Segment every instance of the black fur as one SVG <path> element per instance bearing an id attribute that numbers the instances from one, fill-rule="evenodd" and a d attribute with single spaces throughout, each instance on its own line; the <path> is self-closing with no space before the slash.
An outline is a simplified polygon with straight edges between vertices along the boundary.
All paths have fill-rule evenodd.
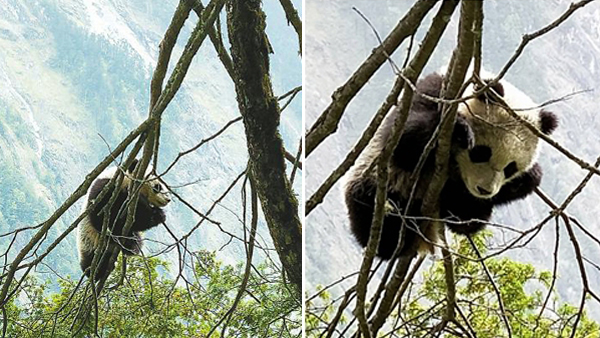
<path id="1" fill-rule="evenodd" d="M 366 247 L 370 234 L 372 218 L 374 211 L 374 202 L 376 191 L 376 186 L 374 181 L 368 179 L 359 181 L 356 184 L 346 191 L 346 201 L 349 212 L 351 229 L 356 239 L 361 246 Z M 377 256 L 387 259 L 390 259 L 398 243 L 401 224 L 401 218 L 393 213 L 385 215 Z M 387 199 L 398 207 L 407 205 L 405 201 L 396 194 L 388 192 Z M 416 243 L 416 238 L 417 234 L 413 231 L 405 231 L 405 243 Z M 412 210 L 418 211 L 421 205 L 421 201 L 414 201 Z M 409 222 L 408 226 L 412 228 L 416 225 Z"/>
<path id="2" fill-rule="evenodd" d="M 464 183 L 459 177 L 451 176 L 446 183 L 440 195 L 440 217 L 449 220 L 446 224 L 450 230 L 456 233 L 465 234 L 472 234 L 482 230 L 485 226 L 485 221 L 489 220 L 491 216 L 493 207 L 493 202 L 488 199 L 481 199 L 474 196 L 468 191 Z"/>
<path id="3" fill-rule="evenodd" d="M 494 99 L 494 95 L 489 91 L 491 90 L 501 97 L 504 97 L 504 93 L 505 93 L 503 85 L 501 83 L 497 82 L 489 88 L 489 89 L 478 95 L 478 99 L 485 102 L 489 102 L 498 103 L 498 100 Z M 484 86 L 480 85 L 476 85 L 475 87 L 475 91 L 479 91 Z M 490 83 L 492 79 L 487 79 L 483 81 L 486 85 Z"/>
<path id="4" fill-rule="evenodd" d="M 141 195 L 139 196 L 134 219 L 131 229 L 126 233 L 122 233 L 126 222 L 127 210 L 129 198 L 129 192 L 125 189 L 118 191 L 118 195 L 114 203 L 110 209 L 110 216 L 108 226 L 110 230 L 112 240 L 117 244 L 125 255 L 132 255 L 141 253 L 142 241 L 141 232 L 152 228 L 164 222 L 166 218 L 163 210 L 150 204 L 145 196 Z M 101 200 L 97 201 L 90 211 L 89 218 L 90 222 L 94 229 L 101 233 L 106 215 L 102 210 L 108 203 L 113 193 L 114 188 L 108 191 Z M 104 187 L 109 183 L 110 179 L 106 178 L 95 180 L 89 190 L 89 199 L 88 206 L 98 197 Z M 100 278 L 112 270 L 115 266 L 109 266 L 109 254 L 106 259 L 102 259 L 97 269 L 98 273 L 96 279 Z M 91 264 L 94 253 L 95 251 L 91 250 L 83 253 L 83 258 L 80 263 L 82 269 L 89 276 L 89 271 L 85 271 Z M 133 174 L 133 169 L 137 161 L 129 169 L 129 174 Z"/>
<path id="5" fill-rule="evenodd" d="M 145 196 L 139 195 L 135 218 L 131 230 L 132 234 L 150 229 L 160 224 L 165 221 L 164 211 L 160 208 L 154 207 L 150 204 Z M 110 211 L 109 227 L 112 229 L 111 234 L 123 236 L 122 231 L 125 224 L 127 211 L 126 209 L 129 196 L 127 190 L 120 190 L 117 197 Z M 112 196 L 113 190 L 111 189 L 102 199 L 95 204 L 90 214 L 91 222 L 95 229 L 101 231 L 105 215 L 102 210 Z M 89 196 L 89 200 L 94 200 L 100 193 L 104 187 L 109 181 L 109 179 L 100 179 L 95 181 L 90 189 Z M 132 246 L 125 246 L 136 254 L 136 248 Z M 126 236 L 131 238 L 131 233 Z"/>
<path id="6" fill-rule="evenodd" d="M 549 135 L 550 134 L 555 130 L 558 125 L 558 119 L 554 113 L 545 110 L 541 110 L 540 114 L 541 116 L 541 131 L 545 134 Z"/>
<path id="7" fill-rule="evenodd" d="M 502 205 L 517 200 L 525 198 L 528 195 L 541 183 L 542 175 L 542 171 L 541 166 L 536 162 L 531 169 L 510 181 L 503 186 L 497 195 L 492 198 L 493 205 Z"/>
<path id="8" fill-rule="evenodd" d="M 491 217 L 494 206 L 504 204 L 526 197 L 540 184 L 542 173 L 540 166 L 536 163 L 531 169 L 506 184 L 497 195 L 490 199 L 481 199 L 474 196 L 469 192 L 461 178 L 454 160 L 451 156 L 449 177 L 440 195 L 440 216 L 449 220 L 445 223 L 451 231 L 461 234 L 473 234 L 483 229 Z M 414 170 L 427 142 L 431 137 L 440 119 L 440 112 L 436 103 L 415 94 L 410 113 L 401 138 L 393 154 L 392 165 L 408 173 Z M 345 192 L 345 198 L 349 213 L 351 231 L 360 245 L 366 247 L 370 234 L 376 189 L 376 183 L 372 177 L 364 177 L 350 183 Z M 398 244 L 402 219 L 389 212 L 384 218 L 381 238 L 377 256 L 389 260 Z M 472 149 L 474 142 L 473 132 L 466 120 L 459 115 L 454 128 L 453 145 L 465 149 Z M 436 73 L 426 77 L 417 84 L 418 91 L 434 97 L 439 97 L 443 78 Z M 408 220 L 401 255 L 411 247 L 418 244 L 418 235 L 414 230 L 418 225 Z M 388 201 L 398 207 L 403 214 L 407 203 L 398 193 L 388 192 Z M 422 175 L 435 171 L 435 148 L 429 155 L 422 170 Z M 393 119 L 387 119 L 381 131 L 381 137 L 384 142 L 389 137 L 393 123 Z M 408 216 L 421 216 L 421 200 L 414 200 L 411 205 Z M 492 87 L 498 94 L 504 95 L 504 88 L 499 84 Z M 553 129 L 556 125 L 555 117 L 551 128 L 545 130 Z M 488 96 L 483 96 L 478 99 L 488 100 Z M 542 126 L 544 126 L 544 116 L 542 112 Z M 545 115 L 554 117 L 552 113 Z M 546 126 L 551 124 L 547 121 Z"/>

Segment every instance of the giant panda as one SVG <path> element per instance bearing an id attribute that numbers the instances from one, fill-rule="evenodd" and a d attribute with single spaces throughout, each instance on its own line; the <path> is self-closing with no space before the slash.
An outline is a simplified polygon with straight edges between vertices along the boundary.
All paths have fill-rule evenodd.
<path id="1" fill-rule="evenodd" d="M 117 250 L 121 250 L 126 255 L 133 255 L 141 253 L 142 243 L 141 233 L 164 222 L 166 218 L 163 209 L 171 200 L 167 187 L 155 176 L 150 175 L 151 168 L 149 167 L 139 191 L 139 196 L 134 221 L 128 233 L 123 233 L 123 228 L 126 222 L 129 193 L 129 188 L 133 182 L 133 175 L 138 162 L 137 158 L 128 168 L 119 187 L 118 196 L 110 209 L 109 232 L 109 237 L 112 243 L 116 243 Z M 92 183 L 87 193 L 84 211 L 90 207 L 89 213 L 82 220 L 78 226 L 77 243 L 81 269 L 90 278 L 90 268 L 96 249 L 100 243 L 105 214 L 101 211 L 107 204 L 113 193 L 113 189 L 109 190 L 100 201 L 95 201 L 102 190 L 119 169 L 118 167 L 111 167 L 100 174 Z M 114 266 L 110 266 L 110 255 L 106 255 L 107 258 L 99 262 L 96 271 L 95 279 L 98 280 L 106 277 L 113 270 Z M 91 208 L 92 202 L 96 202 Z"/>
<path id="2" fill-rule="evenodd" d="M 525 126 L 517 121 L 493 99 L 488 91 L 459 104 L 453 134 L 448 178 L 440 194 L 439 207 L 440 216 L 451 231 L 458 234 L 470 235 L 482 230 L 492 214 L 493 208 L 526 197 L 539 185 L 542 177 L 541 167 L 536 161 L 538 149 L 538 137 Z M 439 98 L 444 76 L 434 72 L 419 81 L 404 130 L 390 160 L 386 208 L 377 256 L 390 260 L 398 243 L 402 221 L 399 215 L 413 216 L 412 221 L 407 219 L 407 229 L 400 255 L 404 255 L 411 247 L 421 253 L 431 252 L 434 247 L 430 244 L 438 241 L 438 231 L 444 230 L 430 227 L 424 234 L 415 220 L 421 215 L 422 200 L 435 170 L 435 148 L 431 151 L 423 166 L 418 184 L 408 211 L 404 210 L 410 195 L 414 182 L 410 177 L 440 120 L 441 113 L 437 103 L 422 97 L 419 93 Z M 369 238 L 374 209 L 377 177 L 374 162 L 389 139 L 394 122 L 398 113 L 395 108 L 386 118 L 347 176 L 344 192 L 350 223 L 350 228 L 356 240 L 362 247 L 366 247 Z M 547 110 L 536 108 L 532 100 L 509 83 L 499 82 L 491 87 L 521 117 L 533 124 L 544 134 L 550 135 L 558 124 L 557 116 Z M 469 96 L 482 87 L 471 85 L 466 89 L 463 98 Z"/>

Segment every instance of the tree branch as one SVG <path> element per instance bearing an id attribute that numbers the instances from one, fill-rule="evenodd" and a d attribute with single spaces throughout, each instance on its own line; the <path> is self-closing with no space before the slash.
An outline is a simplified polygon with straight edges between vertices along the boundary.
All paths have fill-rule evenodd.
<path id="1" fill-rule="evenodd" d="M 405 39 L 414 34 L 425 16 L 435 5 L 437 1 L 423 0 L 418 0 L 381 44 L 376 48 L 344 85 L 338 88 L 332 95 L 332 102 L 323 112 L 307 133 L 305 138 L 306 146 L 305 156 L 308 157 L 316 147 L 330 135 L 336 131 L 340 120 L 348 104 L 385 61 L 387 60 L 387 56 L 392 54 Z"/>
<path id="2" fill-rule="evenodd" d="M 277 99 L 273 94 L 269 72 L 269 46 L 265 31 L 265 17 L 259 0 L 233 0 L 228 3 L 228 27 L 235 73 L 235 85 L 239 108 L 242 115 L 246 132 L 250 160 L 249 169 L 257 191 L 274 244 L 287 276 L 294 286 L 297 297 L 301 300 L 302 280 L 302 229 L 298 213 L 298 203 L 293 193 L 285 171 L 283 143 L 278 131 L 280 115 Z"/>

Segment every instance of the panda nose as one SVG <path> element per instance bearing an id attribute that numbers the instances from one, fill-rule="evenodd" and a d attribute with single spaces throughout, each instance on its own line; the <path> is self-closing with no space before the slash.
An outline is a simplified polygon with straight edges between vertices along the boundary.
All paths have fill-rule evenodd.
<path id="1" fill-rule="evenodd" d="M 490 195 L 491 193 L 491 192 L 479 186 L 477 186 L 477 188 L 478 192 L 482 195 Z"/>

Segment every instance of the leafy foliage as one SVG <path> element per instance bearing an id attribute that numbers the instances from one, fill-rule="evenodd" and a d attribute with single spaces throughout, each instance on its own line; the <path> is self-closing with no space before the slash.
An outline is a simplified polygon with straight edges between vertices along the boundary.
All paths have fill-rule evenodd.
<path id="1" fill-rule="evenodd" d="M 579 307 L 561 302 L 556 294 L 552 292 L 552 297 L 543 308 L 552 280 L 552 274 L 547 271 L 538 271 L 530 264 L 521 263 L 505 257 L 501 258 L 492 257 L 484 261 L 499 291 L 514 337 L 535 338 L 558 337 L 570 337 L 577 315 L 580 311 Z M 478 337 L 489 338 L 508 337 L 496 293 L 480 262 L 466 257 L 477 257 L 467 238 L 456 236 L 454 251 L 460 254 L 454 257 L 454 274 L 456 282 L 456 297 L 459 310 L 456 316 L 458 323 L 465 328 L 471 327 Z M 394 324 L 386 329 L 399 336 L 422 337 L 431 332 L 432 328 L 442 320 L 445 312 L 446 285 L 444 267 L 442 261 L 437 261 L 424 271 L 419 281 L 414 280 L 402 299 L 400 310 L 393 313 L 388 322 Z M 330 321 L 337 309 L 334 305 L 328 292 L 321 292 L 318 302 L 307 304 L 306 320 L 308 336 L 318 336 Z M 600 325 L 589 318 L 584 309 L 574 337 L 594 337 L 600 335 Z M 491 232 L 484 232 L 474 238 L 474 242 L 481 254 L 485 254 Z M 448 336 L 463 337 L 463 332 L 451 322 L 447 331 L 456 333 Z M 339 327 L 346 326 L 341 320 Z M 384 336 L 390 332 L 381 332 Z"/>
<path id="2" fill-rule="evenodd" d="M 335 301 L 332 301 L 331 294 L 329 291 L 323 290 L 322 286 L 318 285 L 317 288 L 318 295 L 315 300 L 306 302 L 306 310 L 305 314 L 306 330 L 307 336 L 320 336 L 320 332 L 327 328 L 328 323 L 330 322 L 335 314 L 336 309 L 334 305 Z M 347 323 L 347 316 L 342 315 L 339 321 L 342 326 Z M 316 304 L 326 304 L 321 307 Z"/>
<path id="3" fill-rule="evenodd" d="M 229 310 L 232 305 L 243 275 L 243 265 L 226 265 L 216 259 L 214 253 L 200 251 L 196 256 L 197 261 L 193 272 L 174 280 L 159 272 L 167 268 L 166 263 L 156 258 L 129 258 L 127 262 L 127 273 L 123 285 L 102 294 L 97 301 L 97 324 L 94 315 L 95 307 L 90 289 L 86 290 L 85 283 L 76 290 L 78 281 L 68 278 L 60 281 L 61 293 L 46 295 L 46 285 L 33 278 L 28 279 L 18 297 L 7 306 L 8 332 L 9 337 L 70 337 L 74 334 L 78 337 L 87 337 L 96 332 L 103 337 L 205 337 Z M 281 274 L 269 264 L 262 264 L 253 271 L 243 297 L 228 321 L 225 330 L 222 323 L 210 337 L 234 336 L 239 337 L 299 336 L 301 328 L 300 311 L 297 303 L 287 287 L 282 281 Z M 82 301 L 85 297 L 89 300 L 84 303 L 92 305 L 92 313 L 84 325 L 83 329 L 79 330 L 79 321 L 73 320 L 82 313 Z M 121 259 L 106 285 L 115 285 L 120 276 Z M 184 277 L 189 284 L 183 283 Z"/>

